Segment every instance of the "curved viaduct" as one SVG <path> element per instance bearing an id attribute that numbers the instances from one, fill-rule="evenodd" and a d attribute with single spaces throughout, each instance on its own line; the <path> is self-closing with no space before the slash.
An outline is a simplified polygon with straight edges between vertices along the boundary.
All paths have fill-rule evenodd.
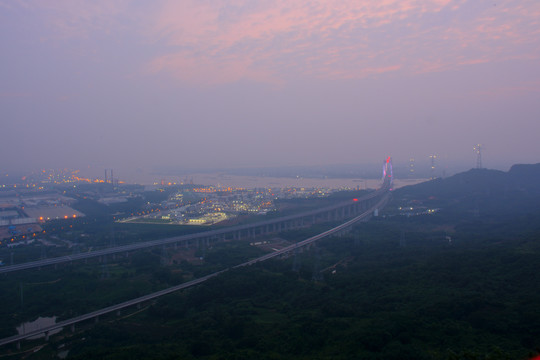
<path id="1" fill-rule="evenodd" d="M 66 327 L 70 327 L 71 331 L 75 331 L 75 324 L 85 321 L 93 319 L 97 322 L 100 316 L 115 312 L 119 315 L 121 310 L 132 306 L 141 304 L 171 293 L 197 285 L 229 270 L 225 269 L 175 286 L 174 286 L 111 306 L 85 314 L 59 322 L 53 325 L 23 334 L 0 339 L 0 346 L 15 343 L 20 350 L 22 340 L 44 334 L 47 342 L 50 335 L 53 331 Z M 390 182 L 385 180 L 386 185 L 376 192 L 369 195 L 368 199 L 375 200 L 371 206 L 363 210 L 364 211 L 352 219 L 329 230 L 279 250 L 245 262 L 235 266 L 233 268 L 243 267 L 274 258 L 286 255 L 302 247 L 307 246 L 323 238 L 349 230 L 354 224 L 369 219 L 375 210 L 384 207 L 390 196 L 389 192 Z M 337 209 L 343 209 L 340 207 L 333 207 L 324 210 L 324 212 L 331 211 L 333 215 Z M 348 202 L 342 206 L 349 206 L 352 205 Z M 257 226 L 263 226 L 260 222 Z"/>
<path id="2" fill-rule="evenodd" d="M 278 233 L 282 231 L 306 227 L 316 223 L 333 220 L 338 221 L 358 216 L 378 203 L 391 189 L 392 177 L 391 173 L 385 171 L 383 184 L 380 188 L 357 199 L 353 199 L 330 206 L 314 210 L 255 223 L 230 227 L 222 229 L 209 231 L 126 245 L 66 256 L 52 258 L 0 267 L 0 273 L 7 273 L 22 270 L 42 267 L 109 255 L 124 254 L 137 250 L 153 247 L 171 245 L 179 245 L 183 246 L 207 244 L 214 241 L 230 239 L 234 240 L 272 233 Z"/>

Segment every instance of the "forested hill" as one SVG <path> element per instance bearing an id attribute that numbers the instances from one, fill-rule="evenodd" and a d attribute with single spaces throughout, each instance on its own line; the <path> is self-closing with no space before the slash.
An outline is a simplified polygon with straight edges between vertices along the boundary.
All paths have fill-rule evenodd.
<path id="1" fill-rule="evenodd" d="M 512 166 L 508 172 L 485 169 L 473 169 L 443 179 L 439 178 L 427 182 L 398 189 L 394 192 L 394 199 L 403 203 L 411 202 L 420 203 L 429 207 L 441 208 L 450 211 L 471 211 L 476 210 L 480 211 L 485 215 L 502 215 L 527 213 L 540 211 L 540 163 L 527 165 L 522 164 Z"/>
<path id="2" fill-rule="evenodd" d="M 513 165 L 508 172 L 486 169 L 472 169 L 443 179 L 439 178 L 431 181 L 398 189 L 395 193 L 402 193 L 418 195 L 448 197 L 458 195 L 468 195 L 491 192 L 498 193 L 512 191 L 525 191 L 533 193 L 540 193 L 540 163 L 536 164 L 526 164 Z"/>
<path id="3" fill-rule="evenodd" d="M 514 185 L 522 187 L 533 193 L 538 194 L 540 193 L 540 163 L 536 164 L 530 165 L 519 164 L 512 166 L 508 173 L 508 176 Z"/>

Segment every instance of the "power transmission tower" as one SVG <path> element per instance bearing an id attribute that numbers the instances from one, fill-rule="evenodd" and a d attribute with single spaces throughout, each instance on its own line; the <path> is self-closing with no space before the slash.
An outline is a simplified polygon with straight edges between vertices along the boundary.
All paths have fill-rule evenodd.
<path id="1" fill-rule="evenodd" d="M 415 176 L 415 169 L 414 167 L 415 163 L 415 159 L 411 157 L 409 160 L 409 176 L 410 178 L 414 178 Z"/>
<path id="2" fill-rule="evenodd" d="M 482 156 L 481 151 L 483 147 L 483 145 L 481 144 L 477 144 L 473 148 L 477 155 L 477 161 L 476 168 L 478 169 L 482 169 Z"/>
<path id="3" fill-rule="evenodd" d="M 437 155 L 433 154 L 429 156 L 429 157 L 431 161 L 431 180 L 435 179 L 435 160 L 437 159 Z"/>

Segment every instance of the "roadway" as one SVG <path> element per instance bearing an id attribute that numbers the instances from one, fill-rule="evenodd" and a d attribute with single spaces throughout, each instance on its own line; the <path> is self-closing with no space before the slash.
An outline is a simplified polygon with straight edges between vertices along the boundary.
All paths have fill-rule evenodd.
<path id="1" fill-rule="evenodd" d="M 141 249 L 191 241 L 197 239 L 224 236 L 226 234 L 260 227 L 317 215 L 344 207 L 360 203 L 382 195 L 389 189 L 389 182 L 385 181 L 380 189 L 362 196 L 355 201 L 351 200 L 323 208 L 255 223 L 243 225 L 234 226 L 223 229 L 207 231 L 198 233 L 167 238 L 114 247 L 82 253 L 28 262 L 0 267 L 0 273 L 6 273 L 28 269 L 36 268 L 104 256 L 120 253 L 125 253 Z"/>
<path id="2" fill-rule="evenodd" d="M 190 287 L 197 285 L 210 279 L 230 269 L 226 269 L 221 271 L 210 274 L 197 279 L 133 299 L 95 311 L 66 320 L 62 321 L 50 326 L 23 334 L 0 339 L 0 346 L 21 341 L 22 340 L 42 334 L 47 334 L 54 330 L 73 325 L 80 322 L 91 319 L 135 305 L 152 300 L 165 295 Z M 310 244 L 321 239 L 346 230 L 356 223 L 362 221 L 369 219 L 375 209 L 382 208 L 388 200 L 390 195 L 386 192 L 376 204 L 360 215 L 344 223 L 324 232 L 279 250 L 245 262 L 235 266 L 232 268 L 238 268 L 248 266 L 280 256 L 299 248 Z"/>

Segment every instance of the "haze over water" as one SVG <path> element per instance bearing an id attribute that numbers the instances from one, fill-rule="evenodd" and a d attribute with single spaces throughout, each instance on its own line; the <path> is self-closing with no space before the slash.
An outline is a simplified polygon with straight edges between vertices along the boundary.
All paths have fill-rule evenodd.
<path id="1" fill-rule="evenodd" d="M 375 189 L 381 186 L 382 181 L 378 179 L 342 178 L 325 178 L 285 177 L 251 176 L 228 175 L 221 173 L 195 173 L 186 175 L 174 176 L 167 175 L 159 176 L 148 174 L 130 177 L 131 182 L 146 185 L 175 183 L 178 184 L 182 183 L 189 184 L 189 183 L 219 187 L 245 188 L 249 189 L 254 188 L 291 188 L 289 187 L 302 188 L 355 189 Z M 394 188 L 419 183 L 427 179 L 394 179 Z"/>

